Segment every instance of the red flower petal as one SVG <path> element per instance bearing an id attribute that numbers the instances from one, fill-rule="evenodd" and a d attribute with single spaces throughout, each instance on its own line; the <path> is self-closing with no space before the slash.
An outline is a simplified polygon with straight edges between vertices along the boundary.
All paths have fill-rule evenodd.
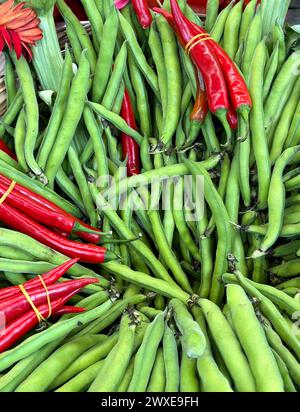
<path id="1" fill-rule="evenodd" d="M 7 30 L 2 26 L 0 26 L 0 30 L 4 40 L 5 40 L 6 45 L 7 45 L 10 50 L 12 49 L 12 45 L 11 38 Z"/>
<path id="2" fill-rule="evenodd" d="M 31 43 L 41 39 L 43 38 L 43 36 L 41 32 L 37 32 L 29 30 L 28 32 L 18 32 L 19 35 L 22 41 Z M 34 30 L 33 28 L 32 30 Z"/>
<path id="3" fill-rule="evenodd" d="M 22 45 L 20 37 L 17 33 L 13 31 L 9 31 L 16 54 L 18 60 L 21 57 L 22 53 Z"/>
<path id="4" fill-rule="evenodd" d="M 16 13 L 13 11 L 10 16 L 7 16 L 4 23 L 2 24 L 4 25 L 8 28 L 13 28 L 17 25 L 23 27 L 21 26 L 26 26 L 28 22 L 32 21 L 36 16 L 35 14 L 30 12 L 30 9 L 28 14 L 21 11 Z"/>
<path id="5" fill-rule="evenodd" d="M 38 18 L 37 20 L 36 16 L 32 16 L 32 18 L 26 22 L 26 25 L 24 25 L 24 21 L 23 21 L 20 19 L 13 22 L 9 24 L 10 29 L 15 30 L 37 27 L 39 23 Z"/>
<path id="6" fill-rule="evenodd" d="M 30 60 L 32 56 L 30 45 L 35 45 L 35 42 L 43 38 L 43 31 L 39 28 L 40 20 L 35 11 L 27 7 L 27 3 L 23 1 L 14 6 L 14 0 L 9 0 L 0 5 L 0 45 L 2 49 L 7 45 L 9 49 L 14 48 L 18 59 L 20 58 L 23 51 Z"/>
<path id="7" fill-rule="evenodd" d="M 8 0 L 8 1 L 4 3 L 1 5 L 0 6 L 0 15 L 3 15 L 7 13 L 12 7 L 14 3 L 14 0 Z"/>
<path id="8" fill-rule="evenodd" d="M 21 2 L 17 5 L 15 7 L 16 9 L 23 8 L 25 5 L 26 7 L 26 2 L 24 1 L 22 2 Z"/>
<path id="9" fill-rule="evenodd" d="M 4 48 L 5 44 L 5 42 L 1 33 L 0 34 L 0 52 L 2 52 Z"/>

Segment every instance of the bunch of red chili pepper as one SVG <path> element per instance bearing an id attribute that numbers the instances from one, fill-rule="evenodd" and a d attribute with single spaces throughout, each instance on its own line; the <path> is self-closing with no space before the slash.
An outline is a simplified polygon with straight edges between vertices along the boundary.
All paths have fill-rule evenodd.
<path id="1" fill-rule="evenodd" d="M 97 279 L 89 278 L 85 278 L 77 280 L 73 280 L 56 283 L 79 259 L 72 259 L 44 274 L 39 277 L 36 277 L 19 286 L 15 286 L 4 288 L 0 290 L 0 312 L 2 325 L 0 325 L 0 353 L 6 350 L 27 333 L 40 323 L 53 316 L 57 317 L 70 313 L 79 313 L 84 311 L 85 309 L 79 307 L 65 306 L 65 303 L 78 293 L 81 289 L 90 284 L 97 282 Z"/>
<path id="2" fill-rule="evenodd" d="M 113 259 L 116 257 L 114 253 L 109 251 L 105 248 L 97 245 L 101 240 L 100 231 L 86 224 L 63 210 L 51 202 L 39 195 L 18 184 L 13 185 L 13 182 L 4 176 L 0 174 L 0 221 L 9 227 L 13 229 L 26 234 L 71 258 L 77 258 L 83 262 L 94 264 Z M 83 240 L 90 243 L 83 243 L 67 239 L 73 232 Z"/>
<path id="3" fill-rule="evenodd" d="M 176 0 L 171 0 L 171 5 L 172 15 L 162 8 L 154 8 L 155 11 L 163 15 L 167 20 L 175 32 L 181 44 L 191 57 L 195 65 L 200 72 L 203 78 L 205 86 L 208 105 L 211 112 L 218 117 L 224 126 L 227 133 L 227 140 L 226 145 L 229 146 L 231 135 L 228 123 L 232 129 L 237 126 L 237 116 L 241 116 L 248 123 L 248 115 L 252 105 L 251 98 L 244 80 L 234 63 L 227 54 L 209 35 L 204 29 L 186 18 L 182 12 Z M 199 101 L 203 102 L 203 91 L 198 88 L 199 95 L 197 99 L 197 103 L 199 106 Z"/>

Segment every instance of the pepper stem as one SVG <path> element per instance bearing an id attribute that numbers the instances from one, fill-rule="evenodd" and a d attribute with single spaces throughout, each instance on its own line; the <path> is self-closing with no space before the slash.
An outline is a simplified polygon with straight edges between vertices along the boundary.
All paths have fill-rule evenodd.
<path id="1" fill-rule="evenodd" d="M 249 118 L 250 108 L 246 106 L 241 106 L 244 107 L 237 110 L 237 111 L 239 115 L 243 118 L 246 124 L 249 128 Z"/>
<path id="2" fill-rule="evenodd" d="M 242 142 L 246 141 L 249 135 L 249 127 L 245 121 L 244 117 L 240 114 L 238 114 L 238 134 L 237 141 Z"/>
<path id="3" fill-rule="evenodd" d="M 104 261 L 105 262 L 107 262 L 115 260 L 119 260 L 122 258 L 113 252 L 108 250 L 106 250 Z"/>
<path id="4" fill-rule="evenodd" d="M 221 146 L 224 148 L 228 151 L 230 151 L 232 143 L 232 130 L 228 122 L 227 117 L 227 111 L 225 110 L 219 110 L 221 111 L 217 111 L 215 114 L 218 118 L 222 124 L 225 130 L 226 136 L 226 142 Z"/>
<path id="5" fill-rule="evenodd" d="M 102 232 L 95 228 L 96 229 L 94 229 L 83 224 L 78 221 L 75 221 L 72 231 L 73 232 L 81 232 L 93 234 L 102 235 L 109 235 L 112 233 L 110 232 Z"/>

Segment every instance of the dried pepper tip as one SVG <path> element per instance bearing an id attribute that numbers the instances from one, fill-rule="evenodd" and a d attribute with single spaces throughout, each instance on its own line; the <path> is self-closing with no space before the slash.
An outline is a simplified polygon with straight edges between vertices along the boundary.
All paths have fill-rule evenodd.
<path id="1" fill-rule="evenodd" d="M 32 59 L 32 52 L 30 47 L 35 45 L 36 41 L 40 40 L 43 36 L 42 31 L 39 27 L 40 20 L 37 16 L 36 12 L 29 8 L 25 7 L 25 1 L 14 6 L 14 0 L 8 0 L 0 6 L 0 51 L 1 53 L 6 45 L 10 50 L 14 49 L 18 60 L 23 54 L 27 59 Z"/>

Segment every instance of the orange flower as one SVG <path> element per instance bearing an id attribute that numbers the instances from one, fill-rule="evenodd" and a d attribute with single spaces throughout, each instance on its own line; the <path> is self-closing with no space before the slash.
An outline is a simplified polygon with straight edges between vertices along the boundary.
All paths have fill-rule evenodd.
<path id="1" fill-rule="evenodd" d="M 25 2 L 19 3 L 18 5 L 14 5 L 14 0 L 8 0 L 0 6 L 0 52 L 2 52 L 6 44 L 11 51 L 13 47 L 19 60 L 22 54 L 32 59 L 32 53 L 30 47 L 43 37 L 42 31 L 39 27 L 40 20 L 37 16 L 36 12 L 29 8 L 25 8 Z"/>

